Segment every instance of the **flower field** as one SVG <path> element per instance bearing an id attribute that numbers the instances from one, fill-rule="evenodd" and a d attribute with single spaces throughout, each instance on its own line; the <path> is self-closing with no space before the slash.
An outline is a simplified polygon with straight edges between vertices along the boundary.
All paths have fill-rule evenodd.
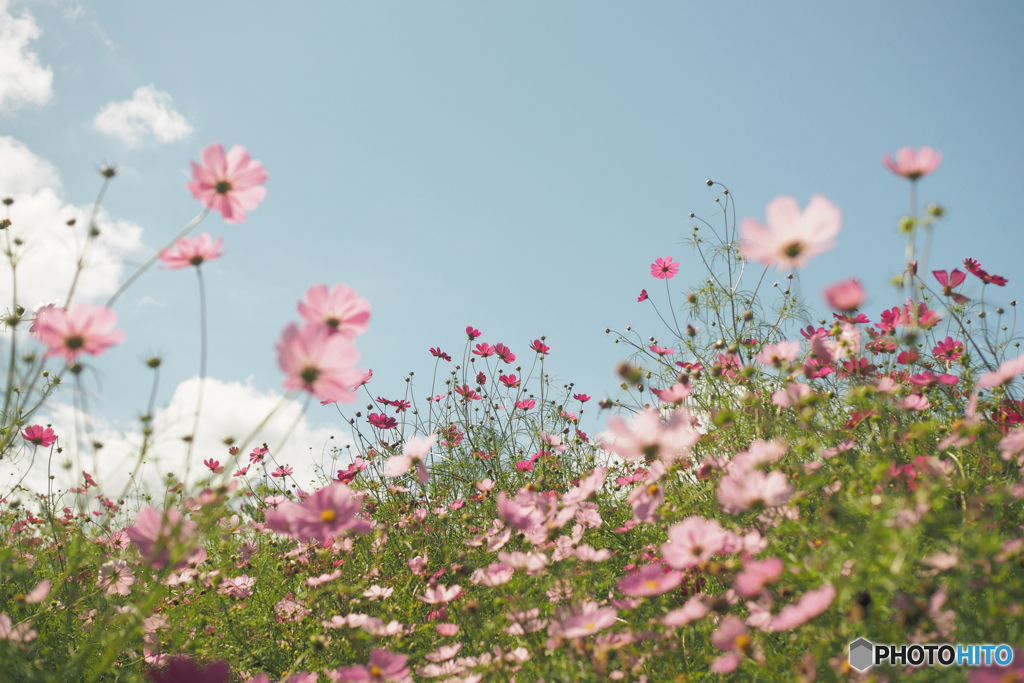
<path id="1" fill-rule="evenodd" d="M 906 183 L 912 206 L 897 227 L 907 240 L 898 306 L 866 311 L 864 288 L 851 271 L 823 291 L 827 313 L 815 312 L 800 287 L 799 269 L 834 246 L 842 228 L 842 209 L 818 194 L 805 203 L 782 195 L 757 212 L 738 207 L 730 189 L 709 180 L 714 196 L 709 215 L 689 214 L 688 260 L 707 268 L 702 287 L 683 292 L 673 285 L 681 263 L 669 255 L 656 257 L 636 306 L 651 308 L 657 328 L 606 330 L 622 357 L 617 382 L 595 397 L 550 379 L 561 350 L 542 337 L 500 341 L 475 328 L 438 331 L 446 345 L 428 349 L 435 367 L 429 385 L 410 375 L 404 394 L 385 397 L 374 392 L 373 371 L 359 366 L 359 338 L 371 325 L 371 304 L 349 283 L 309 284 L 274 349 L 289 395 L 333 409 L 356 445 L 339 449 L 316 490 L 304 490 L 274 443 L 226 442 L 220 458 L 191 457 L 159 490 L 112 489 L 88 472 L 100 449 L 86 435 L 57 433 L 47 417 L 48 402 L 60 392 L 87 413 L 80 380 L 93 358 L 126 339 L 115 312 L 120 295 L 155 263 L 198 277 L 202 323 L 200 383 L 206 375 L 206 303 L 202 264 L 224 256 L 223 238 L 191 233 L 206 219 L 240 223 L 265 199 L 267 172 L 244 148 L 205 147 L 186 187 L 200 205 L 199 215 L 100 306 L 75 299 L 76 273 L 65 299 L 27 311 L 16 298 L 8 308 L 0 456 L 27 473 L 70 459 L 82 476 L 68 489 L 31 490 L 20 481 L 0 492 L 0 681 L 151 681 L 155 683 L 430 681 L 772 681 L 919 680 L 1024 681 L 1024 393 L 1012 284 L 964 253 L 961 263 L 929 264 L 931 238 L 945 211 L 940 205 L 917 206 L 917 189 L 942 163 L 941 153 L 926 147 L 883 158 L 893 182 Z M 880 665 L 861 672 L 848 661 L 849 644 L 859 638 L 890 644 L 1009 644 L 1015 655 L 1007 665 Z M 19 219 L 17 196 L 5 199 L 5 251 L 14 271 L 23 246 L 10 236 Z M 153 404 L 142 418 L 141 463 L 151 445 Z M 97 231 L 80 224 L 84 256 Z M 201 385 L 192 434 L 203 421 Z M 116 171 L 103 167 L 103 187 L 116 180 Z"/>

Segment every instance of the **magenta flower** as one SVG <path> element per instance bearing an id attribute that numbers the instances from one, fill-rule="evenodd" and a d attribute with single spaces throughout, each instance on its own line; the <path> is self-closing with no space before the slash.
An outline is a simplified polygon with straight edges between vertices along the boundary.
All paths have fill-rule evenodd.
<path id="1" fill-rule="evenodd" d="M 675 569 L 686 569 L 706 562 L 720 552 L 732 552 L 739 548 L 739 540 L 734 534 L 723 529 L 716 519 L 709 520 L 696 516 L 690 516 L 670 528 L 668 532 L 668 542 L 662 545 L 661 549 L 666 563 Z"/>
<path id="2" fill-rule="evenodd" d="M 929 330 L 943 319 L 934 310 L 930 310 L 925 302 L 920 302 L 915 305 L 909 298 L 904 306 L 901 319 L 901 324 L 908 327 L 918 327 Z"/>
<path id="3" fill-rule="evenodd" d="M 573 394 L 573 399 L 584 403 L 590 400 L 592 398 L 588 395 L 584 394 Z"/>
<path id="4" fill-rule="evenodd" d="M 98 356 L 105 348 L 124 342 L 125 334 L 123 330 L 114 330 L 117 320 L 116 314 L 107 307 L 88 304 L 75 304 L 68 309 L 52 308 L 42 309 L 35 320 L 35 334 L 40 341 L 49 347 L 46 356 L 61 355 L 73 363 L 83 352 Z"/>
<path id="5" fill-rule="evenodd" d="M 354 495 L 353 491 L 343 484 L 335 483 L 323 488 L 310 495 L 301 504 L 290 501 L 282 502 L 276 509 L 268 510 L 264 513 L 267 526 L 278 533 L 306 542 L 316 538 L 323 545 L 327 545 L 337 536 L 347 531 L 359 534 L 367 533 L 371 529 L 370 522 L 357 516 L 361 508 L 361 498 Z"/>
<path id="6" fill-rule="evenodd" d="M 52 428 L 47 427 L 45 428 L 40 425 L 32 425 L 22 431 L 22 435 L 24 439 L 37 446 L 49 447 L 55 442 L 57 438 Z"/>
<path id="7" fill-rule="evenodd" d="M 737 575 L 733 586 L 737 594 L 745 598 L 751 598 L 757 596 L 766 584 L 775 582 L 781 577 L 783 568 L 782 560 L 778 558 L 769 558 L 763 561 L 749 560 L 744 563 L 743 571 Z"/>
<path id="8" fill-rule="evenodd" d="M 124 529 L 128 536 L 136 545 L 147 562 L 155 568 L 163 567 L 170 559 L 172 549 L 182 550 L 175 554 L 186 558 L 192 554 L 198 535 L 198 526 L 190 520 L 184 520 L 180 512 L 173 508 L 165 510 L 163 514 L 151 507 L 145 507 L 138 511 L 134 524 Z"/>
<path id="9" fill-rule="evenodd" d="M 221 250 L 223 238 L 219 236 L 215 242 L 211 240 L 211 236 L 206 232 L 195 238 L 183 237 L 174 244 L 173 248 L 162 251 L 159 258 L 169 269 L 179 269 L 189 266 L 198 266 L 206 261 L 218 259 L 222 254 Z"/>
<path id="10" fill-rule="evenodd" d="M 509 375 L 500 375 L 499 380 L 503 385 L 509 388 L 516 388 L 520 386 L 521 381 L 514 373 Z"/>
<path id="11" fill-rule="evenodd" d="M 522 410 L 530 410 L 536 406 L 536 401 L 530 399 L 515 401 L 515 407 Z"/>
<path id="12" fill-rule="evenodd" d="M 648 299 L 648 294 L 645 289 L 643 289 L 638 297 L 637 302 L 642 302 Z"/>
<path id="13" fill-rule="evenodd" d="M 371 312 L 370 302 L 359 296 L 356 290 L 344 284 L 337 284 L 329 292 L 325 285 L 319 284 L 311 287 L 307 290 L 303 301 L 298 304 L 297 309 L 300 316 L 310 323 L 320 323 L 350 339 L 367 331 Z"/>
<path id="14" fill-rule="evenodd" d="M 836 595 L 836 589 L 830 584 L 826 584 L 819 588 L 807 591 L 796 604 L 789 605 L 782 609 L 778 615 L 774 617 L 765 630 L 772 632 L 778 632 L 793 629 L 805 623 L 826 611 Z"/>
<path id="15" fill-rule="evenodd" d="M 271 474 L 272 477 L 281 478 L 292 475 L 294 471 L 292 467 L 285 465 L 286 466 L 281 466 L 275 469 Z"/>
<path id="16" fill-rule="evenodd" d="M 663 258 L 657 258 L 654 263 L 650 266 L 652 276 L 658 279 L 672 279 L 679 271 L 679 263 L 672 260 L 671 255 Z"/>
<path id="17" fill-rule="evenodd" d="M 685 577 L 683 572 L 672 570 L 663 570 L 660 564 L 647 564 L 620 580 L 618 586 L 620 591 L 630 597 L 652 597 L 661 595 L 674 589 L 680 585 Z"/>
<path id="18" fill-rule="evenodd" d="M 470 325 L 466 327 L 466 332 L 470 342 L 481 336 L 481 332 L 477 329 Z"/>
<path id="19" fill-rule="evenodd" d="M 471 352 L 475 355 L 485 358 L 489 357 L 494 354 L 494 347 L 486 343 L 481 343 L 476 345 L 476 348 Z"/>
<path id="20" fill-rule="evenodd" d="M 383 414 L 371 413 L 368 417 L 368 421 L 371 425 L 381 429 L 394 429 L 397 425 L 397 421 L 394 417 L 389 417 Z"/>
<path id="21" fill-rule="evenodd" d="M 343 667 L 336 670 L 326 672 L 328 677 L 335 682 L 347 682 L 356 683 L 386 681 L 403 681 L 410 678 L 411 674 L 410 668 L 406 666 L 407 656 L 399 654 L 394 654 L 385 649 L 375 649 L 371 652 L 368 666 L 361 666 Z"/>
<path id="22" fill-rule="evenodd" d="M 462 396 L 464 401 L 468 402 L 472 400 L 481 400 L 481 395 L 464 383 L 463 385 L 456 387 L 455 392 L 461 396 Z"/>
<path id="23" fill-rule="evenodd" d="M 895 174 L 900 175 L 911 180 L 916 180 L 935 171 L 941 163 L 942 157 L 941 153 L 927 146 L 923 146 L 917 152 L 911 147 L 907 146 L 899 149 L 895 162 L 889 153 L 884 154 L 882 161 L 884 165 Z"/>
<path id="24" fill-rule="evenodd" d="M 224 472 L 224 466 L 222 466 L 220 462 L 211 458 L 211 459 L 204 460 L 204 465 L 213 473 L 218 474 Z"/>
<path id="25" fill-rule="evenodd" d="M 865 294 L 863 287 L 857 279 L 850 279 L 835 283 L 825 288 L 824 293 L 826 300 L 833 309 L 843 311 L 852 311 L 858 308 L 864 302 Z"/>
<path id="26" fill-rule="evenodd" d="M 766 206 L 767 227 L 755 219 L 745 219 L 741 226 L 741 252 L 746 259 L 784 268 L 803 268 L 809 259 L 835 247 L 834 239 L 840 231 L 842 222 L 840 210 L 822 195 L 814 195 L 803 212 L 795 198 L 781 195 Z"/>
<path id="27" fill-rule="evenodd" d="M 990 274 L 979 266 L 981 265 L 975 259 L 967 258 L 963 262 L 966 269 L 971 273 L 980 279 L 986 284 L 994 284 L 1001 287 L 1006 285 L 1009 281 L 1004 277 Z"/>
<path id="28" fill-rule="evenodd" d="M 508 347 L 501 343 L 497 343 L 493 348 L 495 356 L 500 360 L 507 364 L 510 364 L 516 360 L 516 356 Z"/>
<path id="29" fill-rule="evenodd" d="M 435 348 L 431 347 L 430 351 L 433 356 L 440 358 L 450 363 L 453 360 L 449 354 L 445 353 L 439 348 Z"/>
<path id="30" fill-rule="evenodd" d="M 192 162 L 193 180 L 186 184 L 187 190 L 208 209 L 220 211 L 228 224 L 237 224 L 246 220 L 246 212 L 255 209 L 267 194 L 263 186 L 268 176 L 261 162 L 252 160 L 244 147 L 236 145 L 225 155 L 222 144 L 216 143 L 204 148 L 201 152 L 202 166 Z"/>
<path id="31" fill-rule="evenodd" d="M 954 269 L 950 274 L 943 270 L 937 270 L 933 271 L 933 275 L 943 288 L 943 294 L 948 297 L 952 298 L 956 303 L 961 304 L 968 302 L 969 298 L 953 290 L 962 285 L 966 278 L 965 274 L 957 269 Z"/>
<path id="32" fill-rule="evenodd" d="M 358 358 L 358 352 L 350 340 L 343 334 L 335 334 L 333 329 L 323 324 L 308 323 L 300 328 L 291 322 L 284 330 L 276 348 L 279 366 L 287 374 L 283 385 L 288 389 L 304 389 L 324 400 L 331 401 L 351 402 L 356 398 L 352 388 L 359 384 L 362 374 L 354 368 Z"/>
<path id="33" fill-rule="evenodd" d="M 153 683 L 223 683 L 227 683 L 230 677 L 230 668 L 227 662 L 221 661 L 212 662 L 208 667 L 203 667 L 187 656 L 177 656 L 170 659 L 168 666 L 164 669 L 158 670 L 150 670 L 148 676 Z"/>
<path id="34" fill-rule="evenodd" d="M 550 351 L 550 347 L 538 339 L 536 339 L 530 344 L 530 348 L 535 351 L 539 354 L 544 355 L 548 354 Z"/>

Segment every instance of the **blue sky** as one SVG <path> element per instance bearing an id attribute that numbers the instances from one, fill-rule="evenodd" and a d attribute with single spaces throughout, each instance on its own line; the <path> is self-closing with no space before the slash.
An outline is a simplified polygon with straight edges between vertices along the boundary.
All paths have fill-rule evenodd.
<path id="1" fill-rule="evenodd" d="M 461 352 L 467 323 L 527 359 L 529 340 L 544 334 L 553 350 L 549 370 L 597 398 L 616 391 L 615 365 L 622 355 L 603 329 L 628 325 L 664 339 L 653 312 L 635 302 L 641 287 L 655 291 L 648 264 L 667 253 L 683 263 L 676 292 L 705 278 L 695 255 L 679 241 L 690 232 L 688 213 L 715 211 L 707 177 L 730 185 L 742 216 L 760 217 L 775 195 L 825 195 L 842 209 L 844 224 L 837 249 L 814 260 L 802 276 L 803 292 L 820 307 L 819 288 L 842 277 L 858 276 L 868 288 L 872 313 L 899 302 L 887 280 L 901 269 L 903 243 L 894 226 L 907 207 L 907 185 L 880 166 L 881 155 L 905 145 L 931 145 L 944 153 L 943 167 L 921 183 L 921 202 L 940 201 L 950 214 L 937 233 L 932 265 L 951 268 L 967 255 L 1010 280 L 1006 301 L 1020 281 L 1019 192 L 1024 154 L 1024 5 L 1009 2 L 715 3 L 646 2 L 245 3 L 15 2 L 6 12 L 33 15 L 42 35 L 27 46 L 52 73 L 52 97 L 0 110 L 0 134 L 12 136 L 59 170 L 66 202 L 85 205 L 98 189 L 97 165 L 116 162 L 121 171 L 105 202 L 109 215 L 142 226 L 145 249 L 125 261 L 139 261 L 196 214 L 198 206 L 184 188 L 189 163 L 207 143 L 244 144 L 270 172 L 267 200 L 239 227 L 213 216 L 199 229 L 223 236 L 229 255 L 206 268 L 211 299 L 210 375 L 223 381 L 246 381 L 265 391 L 281 387 L 272 347 L 308 285 L 344 281 L 373 303 L 372 327 L 359 341 L 364 366 L 374 368 L 374 394 L 396 396 L 408 370 L 429 375 L 431 345 Z M 101 411 L 125 424 L 140 412 L 149 390 L 141 360 L 156 351 L 166 359 L 161 401 L 197 370 L 196 283 L 190 273 L 152 270 L 116 306 L 129 340 L 96 363 L 103 381 Z M 167 94 L 192 131 L 180 140 L 131 146 L 93 126 L 97 112 L 148 84 Z M 328 428 L 333 414 L 316 406 L 310 422 Z"/>

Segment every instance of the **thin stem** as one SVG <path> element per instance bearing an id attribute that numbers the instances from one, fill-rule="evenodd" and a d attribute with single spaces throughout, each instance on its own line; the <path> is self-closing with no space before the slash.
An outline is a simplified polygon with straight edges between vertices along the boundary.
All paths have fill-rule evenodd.
<path id="1" fill-rule="evenodd" d="M 113 176 L 104 175 L 104 180 L 94 203 L 87 227 L 86 243 L 81 252 L 77 261 L 77 266 L 68 293 L 65 304 L 65 308 L 69 307 L 76 289 L 79 278 L 84 269 L 85 257 L 89 247 L 94 238 L 93 231 L 96 225 L 96 217 L 106 191 Z"/>
<path id="2" fill-rule="evenodd" d="M 199 380 L 196 408 L 191 436 L 186 457 L 185 481 L 187 481 L 191 465 L 191 457 L 195 446 L 200 418 L 206 373 L 207 351 L 207 326 L 205 285 L 200 263 L 195 268 L 197 276 L 199 291 L 201 344 Z"/>

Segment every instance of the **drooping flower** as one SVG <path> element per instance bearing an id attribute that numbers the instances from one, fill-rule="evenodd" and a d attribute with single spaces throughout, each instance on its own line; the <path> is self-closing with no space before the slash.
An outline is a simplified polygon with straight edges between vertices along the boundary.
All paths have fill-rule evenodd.
<path id="1" fill-rule="evenodd" d="M 228 224 L 237 224 L 247 220 L 246 211 L 254 210 L 266 196 L 266 188 L 262 186 L 268 176 L 262 163 L 252 160 L 244 147 L 236 145 L 225 155 L 222 144 L 216 143 L 204 148 L 201 152 L 202 166 L 192 162 L 193 179 L 186 184 L 187 190 L 208 209 L 220 211 Z"/>
<path id="2" fill-rule="evenodd" d="M 380 429 L 394 429 L 397 425 L 397 421 L 395 418 L 387 416 L 383 414 L 371 413 L 368 417 L 368 421 L 371 425 Z"/>
<path id="3" fill-rule="evenodd" d="M 911 180 L 916 180 L 931 173 L 938 168 L 941 163 L 942 157 L 941 153 L 927 146 L 922 147 L 916 151 L 910 146 L 899 149 L 895 162 L 889 153 L 884 154 L 882 161 L 884 165 L 895 174 L 900 175 Z"/>
<path id="4" fill-rule="evenodd" d="M 159 258 L 169 269 L 179 269 L 191 266 L 200 266 L 203 262 L 218 259 L 222 254 L 221 249 L 223 241 L 221 236 L 214 242 L 208 233 L 203 233 L 195 238 L 185 237 L 178 240 L 172 248 L 162 251 Z"/>
<path id="5" fill-rule="evenodd" d="M 130 595 L 130 588 L 134 583 L 134 578 L 127 564 L 124 560 L 109 561 L 102 565 L 98 573 L 97 586 L 104 590 L 105 594 L 110 595 L 118 594 L 124 596 Z"/>
<path id="6" fill-rule="evenodd" d="M 1005 286 L 1008 282 L 1007 278 L 996 275 L 992 275 L 985 271 L 975 259 L 967 258 L 962 262 L 967 270 L 980 279 L 986 284 L 994 284 L 998 286 Z"/>
<path id="7" fill-rule="evenodd" d="M 430 350 L 431 354 L 435 357 L 440 358 L 448 362 L 452 362 L 452 357 L 448 354 L 444 352 L 438 347 L 436 348 L 432 347 Z"/>
<path id="8" fill-rule="evenodd" d="M 637 302 L 642 302 L 648 299 L 648 294 L 645 289 L 643 289 L 638 297 Z"/>
<path id="9" fill-rule="evenodd" d="M 671 256 L 661 258 L 657 258 L 650 268 L 652 276 L 658 279 L 672 279 L 679 271 L 679 263 L 673 260 Z"/>
<path id="10" fill-rule="evenodd" d="M 834 248 L 834 239 L 841 229 L 841 214 L 838 208 L 821 195 L 814 195 L 802 213 L 795 197 L 779 196 L 766 206 L 767 227 L 755 219 L 745 219 L 741 225 L 741 251 L 745 258 L 784 268 L 803 268 L 809 258 Z"/>
<path id="11" fill-rule="evenodd" d="M 117 315 L 107 307 L 88 304 L 75 304 L 68 309 L 49 308 L 41 310 L 35 322 L 35 334 L 40 341 L 49 347 L 46 353 L 47 357 L 59 355 L 63 356 L 70 362 L 74 362 L 83 352 L 98 356 L 106 348 L 123 342 L 125 338 L 124 330 L 115 330 Z"/>
<path id="12" fill-rule="evenodd" d="M 39 425 L 33 425 L 26 428 L 21 432 L 24 439 L 37 446 L 49 447 L 55 442 L 57 438 L 52 428 L 46 427 Z"/>
<path id="13" fill-rule="evenodd" d="M 306 291 L 303 301 L 298 304 L 297 309 L 300 316 L 308 322 L 322 324 L 350 339 L 366 332 L 371 314 L 370 304 L 365 298 L 361 298 L 356 290 L 346 284 L 337 284 L 330 290 L 323 284 L 316 284 Z"/>
<path id="14" fill-rule="evenodd" d="M 824 295 L 828 303 L 833 309 L 843 311 L 852 311 L 858 308 L 864 302 L 865 294 L 863 287 L 857 279 L 850 279 L 835 283 L 825 288 Z"/>
<path id="15" fill-rule="evenodd" d="M 169 561 L 172 549 L 178 550 L 177 555 L 183 558 L 190 556 L 198 538 L 198 526 L 190 520 L 185 520 L 177 509 L 172 508 L 165 510 L 162 514 L 153 508 L 147 506 L 138 511 L 134 524 L 124 529 L 128 536 L 136 545 L 147 562 L 156 569 L 162 567 Z"/>
<path id="16" fill-rule="evenodd" d="M 300 327 L 291 322 L 284 330 L 276 348 L 279 366 L 286 375 L 284 385 L 286 389 L 303 389 L 324 400 L 346 402 L 355 401 L 355 394 L 352 388 L 359 385 L 362 373 L 354 367 L 359 355 L 353 343 L 344 334 L 335 334 L 333 329 L 323 324 L 308 323 Z"/>
<path id="17" fill-rule="evenodd" d="M 966 278 L 965 274 L 957 269 L 954 269 L 950 274 L 943 270 L 937 270 L 933 271 L 933 275 L 943 288 L 943 294 L 948 297 L 952 298 L 956 303 L 961 304 L 965 303 L 969 300 L 968 297 L 954 291 L 956 287 L 962 285 Z"/>
<path id="18" fill-rule="evenodd" d="M 289 501 L 282 502 L 276 509 L 264 511 L 266 523 L 272 530 L 304 542 L 316 539 L 323 545 L 329 544 L 334 538 L 347 531 L 358 534 L 365 534 L 372 528 L 368 521 L 357 516 L 362 504 L 360 499 L 345 484 L 333 483 L 308 496 L 301 504 Z"/>

